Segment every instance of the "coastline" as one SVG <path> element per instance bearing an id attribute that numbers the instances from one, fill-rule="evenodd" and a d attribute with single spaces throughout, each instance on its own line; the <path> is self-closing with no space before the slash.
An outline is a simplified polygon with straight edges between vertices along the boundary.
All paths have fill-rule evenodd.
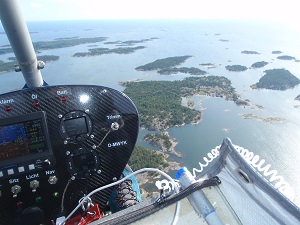
<path id="1" fill-rule="evenodd" d="M 183 154 L 174 149 L 178 143 L 179 142 L 176 142 L 174 138 L 171 137 L 167 131 L 164 132 L 162 132 L 161 135 L 168 138 L 168 142 L 170 143 L 170 146 L 166 146 L 166 145 L 162 137 L 158 137 L 160 138 L 158 140 L 154 140 L 154 137 L 150 135 L 146 137 L 144 137 L 144 140 L 150 144 L 154 146 L 158 146 L 162 151 L 163 153 L 166 153 L 167 152 L 177 156 L 178 157 L 182 158 L 183 156 Z M 165 155 L 167 154 L 163 154 Z"/>

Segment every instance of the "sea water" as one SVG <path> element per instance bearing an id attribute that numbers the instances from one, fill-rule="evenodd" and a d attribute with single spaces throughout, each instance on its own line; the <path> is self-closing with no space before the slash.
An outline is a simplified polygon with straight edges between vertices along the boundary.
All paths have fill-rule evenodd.
<path id="1" fill-rule="evenodd" d="M 184 154 L 183 158 L 177 160 L 190 169 L 197 168 L 203 157 L 213 148 L 221 144 L 224 137 L 230 137 L 233 143 L 248 149 L 263 158 L 282 174 L 295 190 L 296 195 L 300 195 L 300 183 L 298 174 L 300 170 L 300 108 L 296 108 L 300 102 L 293 99 L 300 93 L 300 85 L 285 91 L 263 90 L 252 90 L 250 86 L 258 81 L 266 69 L 285 68 L 300 79 L 300 63 L 293 61 L 278 60 L 272 51 L 280 50 L 286 55 L 290 55 L 300 59 L 300 47 L 298 43 L 300 33 L 292 27 L 280 24 L 264 23 L 257 21 L 181 20 L 132 20 L 103 20 L 101 21 L 68 21 L 30 22 L 28 25 L 33 41 L 50 41 L 57 38 L 76 37 L 107 37 L 107 41 L 121 41 L 146 39 L 154 37 L 159 38 L 148 42 L 137 44 L 147 47 L 132 54 L 121 55 L 113 54 L 89 57 L 71 57 L 77 52 L 87 51 L 92 44 L 85 44 L 72 47 L 42 51 L 39 55 L 51 54 L 61 56 L 58 61 L 47 63 L 45 68 L 41 71 L 45 81 L 51 85 L 64 84 L 93 84 L 111 87 L 121 91 L 125 88 L 120 86 L 117 82 L 131 80 L 180 80 L 188 76 L 188 74 L 160 75 L 153 71 L 135 71 L 135 67 L 151 62 L 157 59 L 174 56 L 193 55 L 181 66 L 197 67 L 206 71 L 212 75 L 225 76 L 231 80 L 233 86 L 243 99 L 249 99 L 252 103 L 263 106 L 263 109 L 237 106 L 232 102 L 219 98 L 204 96 L 194 96 L 195 108 L 202 111 L 202 119 L 200 124 L 171 128 L 167 131 L 178 141 L 176 149 Z M 14 89 L 23 87 L 24 83 L 21 73 L 8 72 L 0 74 L 1 81 L 0 92 L 4 93 Z M 240 64 L 249 67 L 256 61 L 265 61 L 270 63 L 261 69 L 250 69 L 244 72 L 230 72 L 225 69 L 226 65 Z M 278 117 L 284 119 L 284 122 L 269 123 L 250 119 L 244 119 L 242 114 L 249 113 L 263 117 Z M 0 47 L 9 43 L 5 34 L 0 33 Z M 209 69 L 198 65 L 202 63 L 214 63 L 217 67 Z M 141 130 L 138 143 L 151 148 L 141 139 L 147 131 Z M 106 45 L 102 42 L 95 47 L 112 48 L 116 45 Z M 240 54 L 244 50 L 256 51 L 261 54 Z M 12 54 L 0 55 L 0 60 L 6 61 Z M 296 199 L 296 203 L 300 205 L 300 198 Z"/>

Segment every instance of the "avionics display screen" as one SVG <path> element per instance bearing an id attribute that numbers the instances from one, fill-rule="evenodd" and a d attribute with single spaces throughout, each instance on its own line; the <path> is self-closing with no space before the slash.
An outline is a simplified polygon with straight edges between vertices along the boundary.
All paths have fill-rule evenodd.
<path id="1" fill-rule="evenodd" d="M 81 155 L 75 156 L 71 159 L 73 159 L 74 166 L 77 173 L 86 171 L 87 170 L 93 169 L 95 166 L 95 160 L 93 154 L 94 153 L 86 153 Z"/>
<path id="2" fill-rule="evenodd" d="M 8 124 L 0 126 L 0 161 L 8 160 L 17 158 L 27 156 L 35 155 L 43 153 L 46 151 L 48 152 L 47 145 L 47 141 L 45 136 L 43 123 L 42 118 L 30 119 L 32 120 L 17 122 L 19 123 Z"/>
<path id="3" fill-rule="evenodd" d="M 64 121 L 65 125 L 65 128 L 66 132 L 69 136 L 73 136 L 87 133 L 88 132 L 87 125 L 85 117 L 80 117 L 78 118 L 67 120 Z"/>

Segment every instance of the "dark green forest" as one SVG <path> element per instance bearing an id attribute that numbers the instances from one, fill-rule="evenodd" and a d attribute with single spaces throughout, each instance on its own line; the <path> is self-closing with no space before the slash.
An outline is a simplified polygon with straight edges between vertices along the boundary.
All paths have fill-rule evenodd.
<path id="1" fill-rule="evenodd" d="M 139 111 L 141 124 L 142 126 L 151 130 L 163 130 L 178 125 L 186 124 L 199 121 L 201 116 L 201 112 L 181 105 L 181 97 L 191 96 L 195 94 L 204 94 L 215 96 L 224 97 L 228 100 L 232 100 L 236 102 L 240 100 L 234 89 L 231 85 L 231 81 L 225 77 L 213 76 L 207 76 L 205 77 L 188 77 L 181 81 L 153 81 L 131 82 L 124 82 L 123 85 L 126 86 L 124 93 L 130 97 L 136 105 Z"/>
<path id="2" fill-rule="evenodd" d="M 285 90 L 291 88 L 292 88 L 300 83 L 300 80 L 288 71 L 289 70 L 283 69 L 273 69 L 264 71 L 267 74 L 260 78 L 259 82 L 251 86 L 251 87 L 255 89 L 256 88 L 260 89 L 262 88 L 276 90 Z"/>
<path id="3" fill-rule="evenodd" d="M 251 65 L 252 68 L 261 68 L 267 65 L 269 63 L 264 61 L 258 61 L 260 62 L 256 62 Z"/>
<path id="4" fill-rule="evenodd" d="M 183 73 L 193 75 L 203 75 L 207 74 L 207 72 L 202 70 L 198 68 L 192 67 L 184 67 L 176 68 L 178 67 L 175 67 L 171 68 L 166 68 L 158 70 L 158 73 L 164 75 L 168 75 L 172 74 Z"/>
<path id="5" fill-rule="evenodd" d="M 143 49 L 147 47 L 144 46 L 139 46 L 135 47 L 120 47 L 111 49 L 107 48 L 96 48 L 88 49 L 88 52 L 79 52 L 74 54 L 73 57 L 79 57 L 94 56 L 106 54 L 113 54 L 111 53 L 120 54 L 129 54 L 134 52 L 137 50 Z"/>
<path id="6" fill-rule="evenodd" d="M 157 133 L 153 134 L 147 134 L 144 136 L 144 140 L 149 141 L 154 145 L 157 146 L 161 147 L 160 144 L 161 140 L 162 141 L 162 145 L 168 150 L 172 145 L 171 140 L 170 142 L 171 138 L 171 137 L 166 134 L 162 133 Z"/>
<path id="7" fill-rule="evenodd" d="M 246 71 L 248 68 L 246 66 L 238 65 L 228 65 L 225 67 L 228 71 L 239 72 Z"/>
<path id="8" fill-rule="evenodd" d="M 33 42 L 34 49 L 37 51 L 52 49 L 61 48 L 70 47 L 82 44 L 91 43 L 95 43 L 104 41 L 108 38 L 104 37 L 95 37 L 91 38 L 62 38 L 51 41 L 45 41 Z M 1 48 L 0 50 L 0 54 L 12 53 L 13 52 L 12 48 Z"/>
<path id="9" fill-rule="evenodd" d="M 193 56 L 187 55 L 185 56 L 179 56 L 171 57 L 160 59 L 158 59 L 152 62 L 135 68 L 136 70 L 143 71 L 147 71 L 163 69 L 173 67 L 179 65 L 184 62 L 189 58 Z"/>
<path id="10" fill-rule="evenodd" d="M 131 156 L 129 160 L 129 164 L 134 171 L 144 168 L 157 168 L 161 169 L 168 166 L 168 163 L 163 155 L 164 154 L 159 154 L 158 151 L 145 148 L 141 146 L 135 146 L 135 147 Z"/>

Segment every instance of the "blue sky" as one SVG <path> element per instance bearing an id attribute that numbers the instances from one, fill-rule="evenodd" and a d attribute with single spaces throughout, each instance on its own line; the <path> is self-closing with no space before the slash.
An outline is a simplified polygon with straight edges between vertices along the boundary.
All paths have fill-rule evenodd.
<path id="1" fill-rule="evenodd" d="M 167 18 L 200 18 L 233 19 L 244 19 L 263 20 L 284 21 L 288 23 L 295 23 L 300 21 L 299 4 L 299 0 L 221 0 L 133 0 L 45 0 L 19 0 L 24 14 L 27 21 L 54 20 L 111 19 L 116 19 Z"/>

